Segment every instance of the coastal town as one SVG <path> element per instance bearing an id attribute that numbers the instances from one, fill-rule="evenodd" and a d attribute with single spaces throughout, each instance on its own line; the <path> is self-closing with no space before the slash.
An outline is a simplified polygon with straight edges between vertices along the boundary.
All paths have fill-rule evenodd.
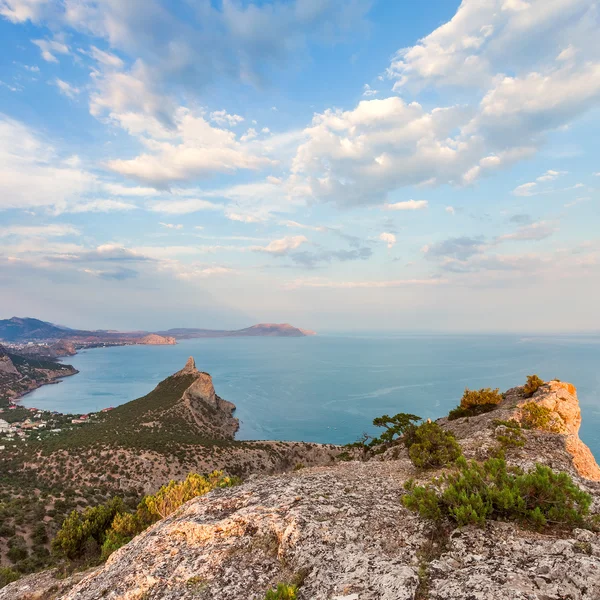
<path id="1" fill-rule="evenodd" d="M 27 408 L 11 402 L 7 407 L 0 408 L 0 450 L 4 450 L 7 442 L 14 442 L 32 440 L 40 440 L 49 435 L 56 434 L 69 429 L 98 421 L 101 414 L 112 411 L 113 407 L 105 408 L 98 412 L 83 414 L 63 414 L 56 411 L 47 411 L 36 408 Z"/>

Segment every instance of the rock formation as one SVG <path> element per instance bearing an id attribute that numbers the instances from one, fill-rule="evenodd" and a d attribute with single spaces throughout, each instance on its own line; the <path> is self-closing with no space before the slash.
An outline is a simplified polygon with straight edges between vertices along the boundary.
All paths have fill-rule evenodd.
<path id="1" fill-rule="evenodd" d="M 523 420 L 523 408 L 526 404 L 533 403 L 550 411 L 549 416 L 553 424 L 560 433 L 533 430 L 527 434 L 529 451 L 523 458 L 524 467 L 537 460 L 548 464 L 554 468 L 576 473 L 588 479 L 600 481 L 600 469 L 590 450 L 580 439 L 578 434 L 581 423 L 581 412 L 575 386 L 569 383 L 554 381 L 543 384 L 530 398 L 525 396 L 523 387 L 512 388 L 507 391 L 504 399 L 494 411 L 474 417 L 464 418 L 451 421 L 446 417 L 437 421 L 444 427 L 454 432 L 467 454 L 477 458 L 482 456 L 494 445 L 499 426 L 493 425 L 497 420 Z"/>
<path id="2" fill-rule="evenodd" d="M 19 372 L 14 365 L 11 359 L 2 346 L 0 346 L 0 375 L 11 375 L 20 376 Z"/>
<path id="3" fill-rule="evenodd" d="M 164 336 L 156 334 L 148 334 L 137 341 L 138 344 L 143 345 L 174 345 L 177 343 L 174 337 L 168 336 Z"/>

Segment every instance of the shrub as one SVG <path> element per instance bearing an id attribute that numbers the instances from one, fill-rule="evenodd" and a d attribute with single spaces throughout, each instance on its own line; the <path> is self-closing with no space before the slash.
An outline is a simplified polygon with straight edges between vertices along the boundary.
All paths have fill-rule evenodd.
<path id="1" fill-rule="evenodd" d="M 106 533 L 118 513 L 124 512 L 125 508 L 121 498 L 115 497 L 107 503 L 96 507 L 86 509 L 82 514 L 74 511 L 66 518 L 52 543 L 53 551 L 58 555 L 74 560 L 88 553 L 94 546 L 99 547 L 104 543 Z"/>
<path id="2" fill-rule="evenodd" d="M 185 503 L 195 497 L 203 495 L 215 489 L 229 487 L 237 484 L 241 481 L 235 477 L 225 476 L 222 471 L 214 471 L 206 477 L 191 472 L 183 482 L 170 481 L 167 485 L 161 487 L 156 494 L 147 496 L 142 501 L 142 505 L 155 520 L 168 516 Z"/>
<path id="3" fill-rule="evenodd" d="M 405 444 L 409 451 L 409 456 L 412 462 L 417 466 L 421 468 L 427 468 L 443 466 L 454 462 L 462 453 L 460 447 L 452 433 L 444 430 L 436 423 L 428 421 L 417 427 L 413 425 L 406 433 L 404 437 Z"/>
<path id="4" fill-rule="evenodd" d="M 0 566 L 0 588 L 4 587 L 10 583 L 15 581 L 20 578 L 20 574 L 16 571 L 10 568 Z"/>
<path id="5" fill-rule="evenodd" d="M 265 600 L 296 600 L 297 596 L 297 586 L 280 583 L 277 586 L 276 590 L 268 590 L 265 597 Z"/>
<path id="6" fill-rule="evenodd" d="M 27 558 L 28 556 L 28 552 L 25 540 L 22 536 L 16 535 L 8 540 L 8 550 L 7 555 L 11 562 L 16 563 Z"/>
<path id="7" fill-rule="evenodd" d="M 559 434 L 562 430 L 562 426 L 557 417 L 552 410 L 544 406 L 537 404 L 534 400 L 525 404 L 521 408 L 521 417 L 524 428 L 536 429 Z"/>
<path id="8" fill-rule="evenodd" d="M 529 375 L 523 389 L 525 397 L 528 398 L 532 396 L 543 384 L 544 386 L 544 381 L 536 375 Z"/>
<path id="9" fill-rule="evenodd" d="M 497 405 L 501 402 L 503 398 L 498 389 L 484 388 L 477 390 L 470 390 L 466 388 L 461 399 L 459 406 L 450 411 L 448 418 L 452 420 L 465 417 L 474 416 L 488 412 L 495 409 Z"/>
<path id="10" fill-rule="evenodd" d="M 474 461 L 468 462 L 463 457 L 457 462 L 458 470 L 435 480 L 433 486 L 416 486 L 412 480 L 406 483 L 407 493 L 402 500 L 406 507 L 419 513 L 425 518 L 438 521 L 444 517 L 461 525 L 474 524 L 482 526 L 487 519 L 512 520 L 540 529 L 548 525 L 567 527 L 580 527 L 585 525 L 591 503 L 591 496 L 579 489 L 566 473 L 554 473 L 549 467 L 537 464 L 534 470 L 526 473 L 518 469 L 509 470 L 503 458 L 492 458 L 481 464 Z"/>
<path id="11" fill-rule="evenodd" d="M 373 420 L 373 425 L 377 427 L 382 427 L 386 430 L 381 434 L 379 438 L 374 438 L 369 445 L 388 444 L 394 442 L 398 438 L 404 436 L 409 429 L 413 428 L 417 422 L 421 421 L 421 417 L 407 413 L 399 413 L 392 417 L 384 415 Z"/>

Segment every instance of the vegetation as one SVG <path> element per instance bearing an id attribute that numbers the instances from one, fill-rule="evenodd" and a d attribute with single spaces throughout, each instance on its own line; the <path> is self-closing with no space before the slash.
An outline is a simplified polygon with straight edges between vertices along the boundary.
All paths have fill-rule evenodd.
<path id="1" fill-rule="evenodd" d="M 497 428 L 502 427 L 503 429 L 496 433 L 496 439 L 499 443 L 499 447 L 497 453 L 497 457 L 504 457 L 505 451 L 511 448 L 516 448 L 523 447 L 526 441 L 519 422 L 513 419 L 508 421 L 496 420 L 492 423 Z"/>
<path id="2" fill-rule="evenodd" d="M 498 389 L 484 388 L 477 390 L 471 390 L 466 388 L 461 399 L 459 406 L 450 411 L 448 418 L 452 420 L 465 417 L 476 416 L 494 410 L 503 398 Z"/>
<path id="3" fill-rule="evenodd" d="M 384 415 L 373 420 L 373 425 L 377 427 L 381 427 L 386 430 L 379 437 L 372 439 L 370 443 L 371 446 L 382 444 L 391 444 L 399 438 L 405 435 L 407 431 L 412 430 L 417 422 L 421 421 L 421 417 L 407 413 L 399 413 L 392 417 Z"/>
<path id="4" fill-rule="evenodd" d="M 125 544 L 153 523 L 171 514 L 185 503 L 195 497 L 203 495 L 217 488 L 229 487 L 238 483 L 239 479 L 226 476 L 221 472 L 216 471 L 205 477 L 191 472 L 183 482 L 172 481 L 159 489 L 156 494 L 145 496 L 139 504 L 135 512 L 129 512 L 122 499 L 117 497 L 99 506 L 87 509 L 82 513 L 74 511 L 67 517 L 52 543 L 54 554 L 72 561 L 95 562 L 99 559 L 104 560 L 113 552 Z"/>
<path id="5" fill-rule="evenodd" d="M 521 417 L 524 428 L 535 429 L 555 433 L 561 433 L 562 427 L 555 414 L 552 410 L 533 401 L 524 404 L 521 408 Z"/>
<path id="6" fill-rule="evenodd" d="M 492 458 L 481 464 L 474 461 L 468 462 L 462 457 L 457 462 L 457 470 L 434 480 L 433 485 L 418 486 L 411 480 L 406 484 L 407 493 L 402 500 L 406 507 L 419 513 L 422 517 L 436 521 L 447 519 L 459 525 L 475 524 L 482 526 L 489 519 L 516 521 L 537 529 L 552 526 L 573 528 L 586 525 L 591 503 L 591 496 L 579 489 L 566 473 L 554 473 L 551 468 L 538 464 L 531 472 L 524 472 L 516 468 L 509 469 L 503 458 Z"/>
<path id="7" fill-rule="evenodd" d="M 19 579 L 20 575 L 19 573 L 11 568 L 5 567 L 0 567 L 0 588 L 1 588 Z"/>
<path id="8" fill-rule="evenodd" d="M 453 434 L 443 429 L 436 423 L 428 421 L 416 427 L 409 429 L 404 437 L 404 441 L 409 451 L 409 456 L 411 460 L 417 467 L 424 468 L 430 468 L 444 466 L 452 463 L 458 459 L 462 453 L 461 449 Z"/>
<path id="9" fill-rule="evenodd" d="M 527 376 L 527 380 L 524 386 L 524 394 L 526 398 L 531 397 L 545 382 L 536 375 L 535 374 Z"/>
<path id="10" fill-rule="evenodd" d="M 297 587 L 293 585 L 289 585 L 284 583 L 278 583 L 276 590 L 268 590 L 265 597 L 265 600 L 296 600 L 297 596 Z"/>

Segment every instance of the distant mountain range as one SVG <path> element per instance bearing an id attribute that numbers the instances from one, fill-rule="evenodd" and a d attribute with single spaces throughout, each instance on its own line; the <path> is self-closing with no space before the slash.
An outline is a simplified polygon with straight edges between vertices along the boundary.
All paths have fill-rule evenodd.
<path id="1" fill-rule="evenodd" d="M 78 343 L 140 343 L 145 344 L 174 343 L 174 339 L 184 339 L 204 337 L 237 337 L 260 336 L 299 337 L 316 334 L 311 331 L 298 328 L 288 324 L 259 324 L 243 329 L 231 331 L 227 330 L 216 330 L 189 328 L 172 329 L 161 332 L 136 331 L 130 332 L 121 332 L 109 330 L 97 330 L 91 331 L 73 329 L 33 318 L 25 318 L 14 317 L 0 321 L 0 340 L 10 343 L 19 343 L 49 341 L 68 340 Z"/>

